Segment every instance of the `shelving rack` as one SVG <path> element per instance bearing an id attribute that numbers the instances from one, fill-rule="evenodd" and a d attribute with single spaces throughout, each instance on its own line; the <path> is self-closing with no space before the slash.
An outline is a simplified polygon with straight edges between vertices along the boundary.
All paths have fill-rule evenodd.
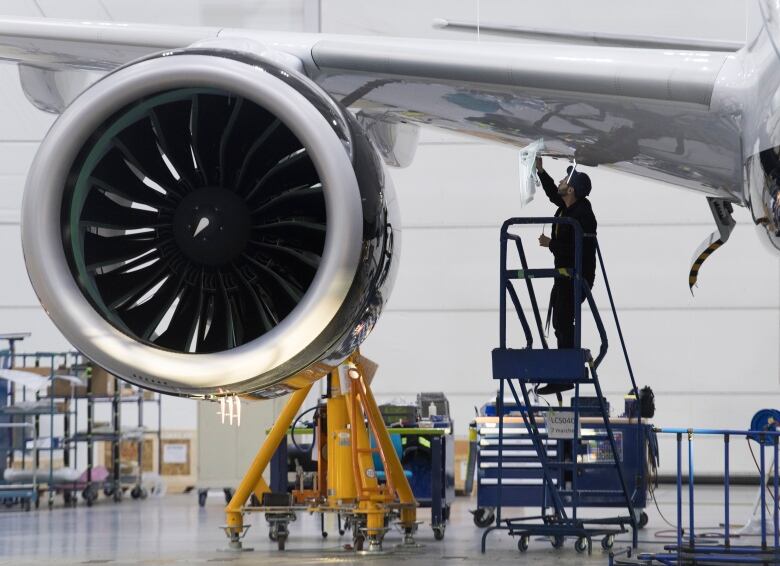
<path id="1" fill-rule="evenodd" d="M 151 435 L 156 436 L 158 453 L 157 462 L 157 471 L 159 475 L 162 459 L 161 424 L 162 415 L 160 394 L 156 394 L 151 398 L 146 398 L 141 389 L 132 386 L 132 394 L 122 394 L 119 378 L 113 377 L 113 394 L 108 396 L 94 395 L 93 384 L 88 368 L 84 368 L 87 378 L 87 431 L 73 434 L 69 441 L 74 443 L 85 442 L 87 446 L 87 458 L 86 481 L 82 494 L 89 507 L 97 499 L 101 481 L 93 481 L 94 461 L 94 442 L 109 442 L 111 453 L 111 475 L 102 485 L 104 494 L 117 502 L 121 501 L 125 489 L 129 488 L 133 499 L 146 498 L 147 493 L 142 483 L 143 467 L 143 450 L 144 440 Z M 121 473 L 121 443 L 126 441 L 135 442 L 137 451 L 137 474 L 132 477 L 124 477 Z M 95 430 L 95 406 L 100 403 L 110 403 L 111 417 L 111 430 Z M 122 406 L 127 403 L 137 403 L 137 428 L 131 431 L 122 431 Z M 157 429 L 148 430 L 144 428 L 144 409 L 146 403 L 157 404 Z"/>
<path id="2" fill-rule="evenodd" d="M 12 447 L 4 457 L 13 467 L 16 456 L 20 456 L 22 469 L 27 469 L 28 459 L 32 455 L 32 467 L 36 474 L 41 471 L 41 453 L 48 454 L 48 474 L 37 474 L 40 481 L 35 488 L 38 493 L 48 492 L 48 505 L 53 506 L 56 493 L 61 493 L 66 504 L 75 504 L 79 491 L 89 507 L 96 501 L 101 487 L 106 496 L 120 502 L 125 489 L 129 489 L 133 498 L 146 498 L 146 491 L 142 484 L 144 438 L 157 437 L 157 473 L 161 464 L 161 403 L 159 393 L 148 398 L 141 389 L 133 387 L 120 388 L 120 381 L 112 375 L 113 391 L 110 395 L 95 394 L 91 366 L 79 352 L 51 352 L 17 353 L 10 349 L 0 353 L 8 361 L 4 366 L 24 371 L 43 367 L 49 369 L 49 389 L 33 393 L 9 383 L 6 403 L 0 402 L 0 423 L 12 421 L 16 417 L 26 422 L 31 419 L 34 430 L 34 444 L 29 448 L 25 437 L 21 447 Z M 55 482 L 55 454 L 62 453 L 62 463 L 65 468 L 77 465 L 79 450 L 86 448 L 87 469 L 80 479 L 72 482 Z M 105 481 L 94 478 L 96 442 L 109 442 L 111 452 L 111 474 Z M 136 442 L 138 472 L 130 478 L 121 475 L 121 442 Z M 64 374 L 82 376 L 86 386 L 86 393 L 72 383 L 67 396 L 55 387 L 55 380 Z M 109 430 L 95 430 L 95 407 L 103 403 L 110 403 L 111 423 Z M 131 431 L 122 431 L 122 405 L 134 402 L 137 406 L 137 427 Z M 150 403 L 157 406 L 157 428 L 149 430 L 144 428 L 145 406 Z M 17 403 L 27 401 L 33 394 L 35 401 L 49 401 L 48 405 L 40 405 L 33 408 L 19 407 Z M 80 404 L 82 416 L 86 410 L 86 431 L 78 431 Z M 41 437 L 42 417 L 48 417 L 48 435 Z M 54 420 L 62 415 L 62 426 L 58 427 Z M 36 507 L 40 500 L 36 497 Z"/>

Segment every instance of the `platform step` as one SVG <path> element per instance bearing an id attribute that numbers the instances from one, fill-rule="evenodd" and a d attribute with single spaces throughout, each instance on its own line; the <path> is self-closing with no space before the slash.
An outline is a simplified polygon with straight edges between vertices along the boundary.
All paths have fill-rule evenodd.
<path id="1" fill-rule="evenodd" d="M 493 379 L 516 379 L 525 383 L 562 383 L 571 384 L 592 382 L 586 365 L 591 358 L 589 349 L 508 349 L 496 348 L 492 352 Z"/>

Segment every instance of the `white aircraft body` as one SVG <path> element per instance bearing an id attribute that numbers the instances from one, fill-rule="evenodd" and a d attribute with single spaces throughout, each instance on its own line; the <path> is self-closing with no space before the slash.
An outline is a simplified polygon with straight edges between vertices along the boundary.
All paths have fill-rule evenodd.
<path id="1" fill-rule="evenodd" d="M 505 27 L 496 32 L 546 39 L 544 44 L 443 41 L 32 19 L 0 19 L 0 58 L 18 63 L 23 90 L 36 107 L 61 114 L 42 143 L 28 177 L 23 206 L 22 239 L 29 276 L 44 307 L 65 336 L 90 358 L 129 381 L 164 392 L 197 397 L 234 394 L 277 396 L 317 379 L 356 349 L 373 327 L 391 290 L 400 241 L 393 194 L 383 166 L 406 166 L 413 158 L 419 127 L 427 125 L 520 147 L 543 138 L 545 155 L 572 159 L 583 165 L 608 167 L 677 185 L 708 197 L 719 232 L 708 245 L 725 242 L 731 230 L 731 205 L 749 207 L 762 241 L 780 250 L 780 0 L 749 0 L 750 24 L 745 45 L 666 38 L 585 35 Z"/>

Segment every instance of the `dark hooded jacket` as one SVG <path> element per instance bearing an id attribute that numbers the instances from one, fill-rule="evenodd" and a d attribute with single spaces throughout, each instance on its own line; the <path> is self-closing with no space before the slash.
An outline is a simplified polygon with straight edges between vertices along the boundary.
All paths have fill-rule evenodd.
<path id="1" fill-rule="evenodd" d="M 572 206 L 567 208 L 562 198 L 557 192 L 557 185 L 546 171 L 540 171 L 538 175 L 546 194 L 552 203 L 559 207 L 554 216 L 571 218 L 578 221 L 582 227 L 584 235 L 591 234 L 595 235 L 597 230 L 597 222 L 590 202 L 586 197 L 578 198 Z M 573 229 L 567 224 L 555 224 L 552 231 L 550 249 L 554 256 L 554 262 L 555 268 L 574 268 L 575 264 L 574 241 Z M 595 278 L 596 260 L 595 239 L 585 237 L 583 243 L 582 268 L 582 275 L 592 288 Z"/>

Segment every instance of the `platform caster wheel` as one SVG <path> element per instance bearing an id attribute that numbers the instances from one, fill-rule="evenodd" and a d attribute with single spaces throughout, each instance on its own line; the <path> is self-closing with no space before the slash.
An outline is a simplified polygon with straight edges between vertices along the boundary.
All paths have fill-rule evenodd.
<path id="1" fill-rule="evenodd" d="M 148 498 L 148 491 L 144 488 L 140 486 L 135 486 L 131 491 L 130 495 L 134 500 L 140 499 L 142 500 Z"/>
<path id="2" fill-rule="evenodd" d="M 518 550 L 522 553 L 524 553 L 528 550 L 529 546 L 530 537 L 526 535 L 524 535 L 519 538 L 517 546 L 518 546 Z"/>
<path id="3" fill-rule="evenodd" d="M 550 537 L 550 541 L 553 548 L 555 549 L 559 549 L 563 547 L 565 539 L 563 536 L 553 536 L 555 537 Z"/>
<path id="4" fill-rule="evenodd" d="M 473 520 L 475 525 L 480 528 L 487 528 L 493 523 L 495 519 L 495 515 L 492 509 L 484 508 L 479 508 L 473 512 Z"/>
<path id="5" fill-rule="evenodd" d="M 649 518 L 647 514 L 643 510 L 640 514 L 637 526 L 638 526 L 639 529 L 643 529 L 648 523 L 649 522 Z"/>
<path id="6" fill-rule="evenodd" d="M 277 534 L 273 528 L 271 528 L 268 533 L 269 539 L 274 542 L 276 542 L 278 537 L 277 538 Z"/>
<path id="7" fill-rule="evenodd" d="M 283 551 L 285 550 L 286 542 L 288 536 L 287 532 L 283 533 L 279 533 L 276 538 L 277 546 L 277 547 L 279 551 Z"/>
<path id="8" fill-rule="evenodd" d="M 357 535 L 353 540 L 353 546 L 354 550 L 359 552 L 364 550 L 365 537 L 362 535 Z"/>
<path id="9" fill-rule="evenodd" d="M 198 492 L 198 503 L 200 507 L 205 507 L 208 495 L 208 491 L 206 490 L 202 490 Z"/>
<path id="10" fill-rule="evenodd" d="M 443 525 L 439 525 L 441 526 L 437 526 L 433 527 L 433 531 L 435 540 L 440 541 L 444 539 L 445 533 L 445 526 Z"/>
<path id="11" fill-rule="evenodd" d="M 575 543 L 575 549 L 577 553 L 581 554 L 587 552 L 589 544 L 588 543 L 588 539 L 585 537 L 579 537 Z"/>
<path id="12" fill-rule="evenodd" d="M 22 503 L 22 507 L 25 512 L 29 512 L 31 509 L 31 503 L 30 499 L 25 499 Z"/>
<path id="13" fill-rule="evenodd" d="M 601 548 L 608 551 L 612 549 L 614 545 L 614 535 L 608 535 L 601 539 Z"/>
<path id="14" fill-rule="evenodd" d="M 118 489 L 113 492 L 113 501 L 117 503 L 121 502 L 122 498 L 123 500 L 124 493 L 122 489 Z"/>
<path id="15" fill-rule="evenodd" d="M 82 497 L 86 502 L 90 508 L 96 500 L 98 496 L 97 488 L 93 486 L 87 486 L 82 492 Z"/>

